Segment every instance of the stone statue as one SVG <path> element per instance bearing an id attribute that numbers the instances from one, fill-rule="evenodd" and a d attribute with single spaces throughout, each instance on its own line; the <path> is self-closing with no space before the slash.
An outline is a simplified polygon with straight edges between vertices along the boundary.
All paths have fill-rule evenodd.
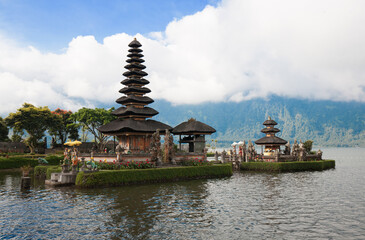
<path id="1" fill-rule="evenodd" d="M 221 162 L 224 163 L 226 162 L 225 157 L 226 159 L 226 154 L 227 154 L 225 150 L 223 150 L 223 152 L 221 154 Z"/>
<path id="2" fill-rule="evenodd" d="M 245 141 L 243 141 L 242 150 L 242 156 L 241 161 L 244 161 L 246 156 L 245 157 L 246 153 L 246 146 Z"/>
<path id="3" fill-rule="evenodd" d="M 218 162 L 218 152 L 216 150 L 214 156 L 215 162 Z"/>
<path id="4" fill-rule="evenodd" d="M 117 158 L 117 162 L 121 162 L 122 161 L 120 156 L 122 151 L 123 151 L 123 149 L 119 143 L 116 147 L 115 152 L 116 150 Z"/>
<path id="5" fill-rule="evenodd" d="M 162 164 L 160 156 L 161 155 L 160 150 L 161 148 L 161 144 L 160 139 L 161 141 L 159 130 L 156 130 L 155 134 L 154 132 L 151 138 L 150 151 L 151 157 L 151 161 L 156 163 L 156 165 L 160 165 Z"/>
<path id="6" fill-rule="evenodd" d="M 248 143 L 248 145 L 246 153 L 246 162 L 253 161 L 255 161 L 256 153 L 254 146 L 251 140 L 249 140 Z"/>
<path id="7" fill-rule="evenodd" d="M 62 172 L 65 173 L 69 172 L 69 167 L 71 163 L 72 158 L 71 155 L 71 150 L 67 148 L 65 148 L 64 155 L 64 159 L 62 165 Z"/>
<path id="8" fill-rule="evenodd" d="M 300 140 L 299 149 L 299 155 L 298 153 L 299 157 L 299 161 L 304 161 L 306 157 L 306 150 L 305 150 L 303 142 Z"/>
<path id="9" fill-rule="evenodd" d="M 289 140 L 285 146 L 284 155 L 290 155 L 291 148 Z"/>
<path id="10" fill-rule="evenodd" d="M 299 149 L 304 149 L 304 145 L 302 141 L 303 140 L 300 140 L 299 147 Z"/>
<path id="11" fill-rule="evenodd" d="M 297 161 L 298 160 L 299 152 L 299 146 L 296 139 L 295 138 L 292 150 L 292 154 L 290 154 L 294 157 L 294 161 Z"/>
<path id="12" fill-rule="evenodd" d="M 174 146 L 173 137 L 170 133 L 168 129 L 166 129 L 165 137 L 164 148 L 164 162 L 167 163 L 171 162 L 172 164 L 176 164 L 175 160 L 174 159 L 174 154 L 175 156 L 174 150 Z"/>
<path id="13" fill-rule="evenodd" d="M 279 149 L 276 149 L 274 154 L 275 160 L 275 162 L 279 162 L 280 154 Z"/>
<path id="14" fill-rule="evenodd" d="M 319 149 L 317 153 L 318 159 L 318 160 L 322 160 L 322 156 L 323 152 Z"/>
<path id="15" fill-rule="evenodd" d="M 46 159 L 39 157 L 38 159 L 38 163 L 42 165 L 48 165 L 48 161 Z"/>

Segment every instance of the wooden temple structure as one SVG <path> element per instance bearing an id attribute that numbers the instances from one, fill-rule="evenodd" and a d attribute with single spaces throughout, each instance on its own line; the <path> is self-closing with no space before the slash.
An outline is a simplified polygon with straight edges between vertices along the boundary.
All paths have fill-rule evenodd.
<path id="1" fill-rule="evenodd" d="M 208 125 L 196 120 L 192 118 L 191 119 L 176 126 L 171 132 L 175 135 L 179 135 L 179 149 L 182 150 L 181 144 L 188 144 L 188 152 L 203 153 L 204 153 L 205 145 L 205 135 L 210 135 L 216 131 L 215 129 Z M 182 139 L 181 136 L 185 136 Z"/>
<path id="2" fill-rule="evenodd" d="M 155 120 L 149 119 L 158 114 L 156 110 L 147 106 L 149 104 L 155 101 L 145 94 L 152 92 L 149 88 L 145 87 L 150 82 L 143 78 L 149 74 L 143 71 L 146 67 L 142 64 L 144 61 L 140 42 L 135 39 L 128 45 L 130 47 L 126 66 L 127 71 L 122 74 L 127 78 L 120 83 L 125 86 L 119 92 L 125 95 L 116 100 L 117 103 L 123 105 L 111 113 L 119 118 L 107 124 L 100 127 L 99 130 L 102 134 L 117 136 L 120 146 L 124 153 L 145 153 L 149 152 L 152 134 L 158 130 L 160 131 L 160 134 L 164 134 L 166 129 L 171 131 L 172 127 L 168 125 Z"/>
<path id="3" fill-rule="evenodd" d="M 276 136 L 274 135 L 279 132 L 281 131 L 277 128 L 275 128 L 275 125 L 277 125 L 277 122 L 271 119 L 270 115 L 266 121 L 264 121 L 263 125 L 265 125 L 265 128 L 261 130 L 261 132 L 266 134 L 266 136 L 256 141 L 255 140 L 255 144 L 263 146 L 265 146 L 263 153 L 264 156 L 272 156 L 274 155 L 276 150 L 280 150 L 280 146 L 287 144 L 287 141 L 283 139 Z"/>

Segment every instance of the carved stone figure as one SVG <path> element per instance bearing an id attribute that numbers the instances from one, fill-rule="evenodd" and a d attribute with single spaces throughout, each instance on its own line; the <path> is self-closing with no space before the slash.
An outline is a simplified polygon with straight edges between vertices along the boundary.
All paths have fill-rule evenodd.
<path id="1" fill-rule="evenodd" d="M 305 161 L 306 155 L 306 150 L 305 150 L 303 142 L 300 140 L 299 148 L 299 152 L 298 157 L 299 161 Z"/>
<path id="2" fill-rule="evenodd" d="M 290 143 L 289 140 L 285 146 L 284 154 L 286 155 L 290 155 L 291 149 Z"/>
<path id="3" fill-rule="evenodd" d="M 218 152 L 216 150 L 214 156 L 215 162 L 218 162 Z"/>
<path id="4" fill-rule="evenodd" d="M 174 157 L 175 153 L 174 150 L 174 146 L 173 137 L 170 133 L 168 129 L 166 129 L 165 137 L 164 148 L 164 162 L 167 163 L 171 162 L 172 164 L 176 164 Z"/>
<path id="5" fill-rule="evenodd" d="M 242 156 L 241 161 L 244 161 L 246 156 L 246 146 L 245 141 L 243 141 L 242 150 Z"/>
<path id="6" fill-rule="evenodd" d="M 246 162 L 253 161 L 255 161 L 256 153 L 256 151 L 253 144 L 251 140 L 249 140 L 248 143 L 248 145 L 246 153 Z"/>
<path id="7" fill-rule="evenodd" d="M 162 163 L 160 157 L 161 142 L 159 141 L 161 140 L 159 130 L 156 130 L 155 134 L 154 132 L 151 138 L 150 151 L 151 157 L 151 161 L 156 163 L 156 165 L 161 165 Z"/>
<path id="8" fill-rule="evenodd" d="M 319 149 L 317 153 L 318 159 L 318 160 L 322 160 L 322 156 L 323 152 Z"/>
<path id="9" fill-rule="evenodd" d="M 276 149 L 274 154 L 275 160 L 275 162 L 279 162 L 280 154 L 279 149 Z"/>
<path id="10" fill-rule="evenodd" d="M 117 162 L 121 162 L 121 156 L 120 158 L 121 153 L 123 150 L 121 146 L 120 145 L 119 143 L 116 147 L 115 152 L 116 150 L 117 158 Z"/>
<path id="11" fill-rule="evenodd" d="M 295 138 L 292 150 L 292 154 L 290 154 L 294 157 L 294 161 L 297 161 L 299 156 L 299 146 L 296 139 Z"/>
<path id="12" fill-rule="evenodd" d="M 222 163 L 226 163 L 225 157 L 226 159 L 226 154 L 227 154 L 225 150 L 223 150 L 221 154 L 221 161 Z"/>

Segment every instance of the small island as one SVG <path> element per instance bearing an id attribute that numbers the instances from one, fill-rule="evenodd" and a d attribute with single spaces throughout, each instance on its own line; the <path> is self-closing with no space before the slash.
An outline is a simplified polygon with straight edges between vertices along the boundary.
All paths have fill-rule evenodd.
<path id="1" fill-rule="evenodd" d="M 252 142 L 253 141 L 248 141 L 247 149 L 245 142 L 233 143 L 232 145 L 233 149 L 229 153 L 223 152 L 221 155 L 222 162 L 232 162 L 235 167 L 242 170 L 261 171 L 289 172 L 292 171 L 307 171 L 324 170 L 332 168 L 335 168 L 335 160 L 323 160 L 322 157 L 323 152 L 319 149 L 316 153 L 311 151 L 312 146 L 312 142 L 308 141 L 307 147 L 301 140 L 299 144 L 295 139 L 292 148 L 289 142 L 276 136 L 276 133 L 280 132 L 280 129 L 276 128 L 277 122 L 269 116 L 267 120 L 262 124 L 266 127 L 260 131 L 266 135 L 262 138 L 255 141 L 255 144 L 261 146 L 261 153 L 258 154 Z M 236 149 L 237 145 L 239 148 L 239 153 L 237 154 Z M 216 153 L 216 160 L 218 157 L 218 153 Z"/>

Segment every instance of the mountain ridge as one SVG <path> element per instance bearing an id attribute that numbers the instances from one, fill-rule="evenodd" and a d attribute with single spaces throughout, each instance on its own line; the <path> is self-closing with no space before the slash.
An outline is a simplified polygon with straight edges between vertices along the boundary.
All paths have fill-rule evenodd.
<path id="1" fill-rule="evenodd" d="M 156 100 L 152 105 L 160 114 L 153 118 L 170 125 L 173 127 L 182 122 L 187 120 L 192 117 L 209 125 L 215 128 L 218 131 L 210 137 L 213 139 L 217 139 L 221 144 L 226 145 L 230 142 L 242 140 L 256 140 L 264 136 L 260 131 L 264 126 L 261 124 L 270 116 L 278 122 L 277 127 L 282 131 L 276 135 L 291 142 L 295 139 L 304 141 L 309 139 L 314 141 L 314 144 L 322 146 L 333 146 L 352 147 L 356 146 L 365 147 L 365 103 L 357 102 L 337 102 L 325 100 L 311 100 L 287 98 L 274 96 L 267 99 L 256 99 L 239 102 L 231 102 L 205 103 L 197 105 L 174 105 L 164 100 Z"/>

